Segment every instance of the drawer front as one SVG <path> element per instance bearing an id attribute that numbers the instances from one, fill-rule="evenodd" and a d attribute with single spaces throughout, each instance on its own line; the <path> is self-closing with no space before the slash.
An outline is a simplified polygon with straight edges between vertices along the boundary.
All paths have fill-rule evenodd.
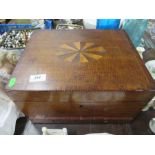
<path id="1" fill-rule="evenodd" d="M 123 118 L 129 117 L 133 118 L 134 117 L 142 110 L 147 102 L 108 102 L 110 103 L 106 103 L 98 106 L 93 106 L 93 119 L 99 119 L 108 118 L 112 118 L 116 119 L 118 118 L 125 117 Z"/>
<path id="2" fill-rule="evenodd" d="M 16 102 L 17 105 L 19 109 L 25 113 L 27 115 L 32 115 L 36 116 L 39 115 L 43 117 L 45 114 L 45 116 L 49 116 L 62 117 L 85 117 L 87 116 L 92 117 L 92 107 L 90 106 L 84 106 L 79 104 L 65 103 L 61 103 L 43 102 Z"/>
<path id="3" fill-rule="evenodd" d="M 124 120 L 134 118 L 141 110 L 145 105 L 147 103 L 143 102 L 102 102 L 102 105 L 91 105 L 84 103 L 76 104 L 72 102 L 68 103 L 62 103 L 42 102 L 16 102 L 16 103 L 21 110 L 22 111 L 33 120 L 38 120 L 37 122 L 43 123 L 53 121 L 73 121 L 80 120 L 78 121 L 89 120 L 89 121 L 93 120 L 97 121 L 98 120 Z"/>
<path id="4" fill-rule="evenodd" d="M 41 119 L 48 119 L 50 118 L 55 119 L 64 118 L 62 117 L 69 119 L 71 111 L 72 111 L 71 107 L 69 103 L 68 104 L 64 103 L 65 104 L 56 103 L 54 104 L 50 102 L 16 102 L 17 107 L 23 112 L 25 112 L 23 113 L 31 118 L 39 119 L 43 120 Z"/>

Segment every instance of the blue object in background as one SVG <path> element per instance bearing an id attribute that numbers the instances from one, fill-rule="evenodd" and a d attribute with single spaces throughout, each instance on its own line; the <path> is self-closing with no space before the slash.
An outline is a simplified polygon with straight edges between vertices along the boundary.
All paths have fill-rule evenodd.
<path id="1" fill-rule="evenodd" d="M 44 20 L 45 28 L 46 29 L 52 29 L 53 27 L 53 23 L 51 19 L 46 19 Z"/>
<path id="2" fill-rule="evenodd" d="M 7 32 L 13 29 L 17 29 L 20 30 L 21 29 L 32 28 L 32 25 L 30 24 L 0 24 L 0 34 L 4 34 L 2 33 Z"/>
<path id="3" fill-rule="evenodd" d="M 97 19 L 97 24 L 96 29 L 119 29 L 120 21 L 120 19 Z"/>
<path id="4" fill-rule="evenodd" d="M 128 33 L 129 37 L 136 48 L 140 43 L 141 41 L 141 39 L 147 27 L 148 21 L 147 19 L 128 19 L 130 20 L 125 20 L 125 25 L 124 23 L 123 29 Z"/>

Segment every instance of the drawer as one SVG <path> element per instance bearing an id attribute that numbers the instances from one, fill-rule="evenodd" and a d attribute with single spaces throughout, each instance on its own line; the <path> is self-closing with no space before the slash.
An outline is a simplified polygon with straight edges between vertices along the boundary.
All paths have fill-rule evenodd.
<path id="1" fill-rule="evenodd" d="M 87 103 L 75 103 L 71 102 L 65 103 L 41 102 L 16 102 L 16 103 L 21 110 L 22 111 L 33 120 L 38 120 L 44 123 L 47 121 L 47 122 L 54 121 L 72 121 L 77 120 L 82 121 L 87 120 L 91 121 L 92 120 L 98 121 L 96 120 L 122 120 L 134 118 L 141 110 L 145 105 L 148 102 L 102 102 L 102 106 L 101 104 L 95 104 L 94 102 L 94 105 Z"/>
<path id="2" fill-rule="evenodd" d="M 31 117 L 38 119 L 51 117 L 55 118 L 58 117 L 58 118 L 61 117 L 70 117 L 71 108 L 70 104 L 66 103 L 59 103 L 43 102 L 16 102 L 17 107 L 28 116 Z"/>
<path id="3" fill-rule="evenodd" d="M 100 105 L 96 106 L 93 106 L 93 119 L 96 119 L 100 117 L 103 118 L 121 118 L 132 117 L 132 118 L 136 116 L 143 108 L 147 102 L 136 102 L 132 101 L 134 102 L 109 102 L 109 104 L 107 103 Z"/>
<path id="4" fill-rule="evenodd" d="M 80 117 L 81 121 L 83 119 L 87 119 L 87 117 L 91 118 L 91 120 L 93 116 L 92 113 L 93 110 L 91 105 L 85 105 L 81 103 L 82 104 L 72 104 L 71 107 L 72 111 L 71 116 L 74 117 Z"/>

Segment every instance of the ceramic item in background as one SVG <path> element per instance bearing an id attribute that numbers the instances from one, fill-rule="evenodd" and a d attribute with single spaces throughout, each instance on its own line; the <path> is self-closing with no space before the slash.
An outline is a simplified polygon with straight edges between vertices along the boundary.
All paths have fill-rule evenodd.
<path id="1" fill-rule="evenodd" d="M 66 128 L 60 129 L 49 129 L 45 127 L 42 128 L 43 135 L 67 135 L 67 129 Z"/>
<path id="2" fill-rule="evenodd" d="M 96 29 L 96 27 L 97 19 L 83 19 L 83 23 L 85 28 L 88 29 Z"/>
<path id="3" fill-rule="evenodd" d="M 143 57 L 143 59 L 145 63 L 151 60 L 155 60 L 155 49 L 150 48 L 148 49 L 144 52 L 142 53 Z"/>
<path id="4" fill-rule="evenodd" d="M 145 65 L 153 78 L 154 80 L 155 78 L 155 60 L 152 60 L 147 62 L 146 61 Z"/>
<path id="5" fill-rule="evenodd" d="M 138 52 L 141 58 L 143 59 L 143 57 L 142 53 L 145 52 L 145 48 L 143 47 L 138 46 L 136 49 Z"/>
<path id="6" fill-rule="evenodd" d="M 150 109 L 152 107 L 155 111 L 155 96 L 142 110 L 142 111 L 146 111 Z"/>
<path id="7" fill-rule="evenodd" d="M 39 131 L 30 120 L 26 123 L 23 133 L 21 134 L 24 135 L 40 135 L 40 132 Z"/>
<path id="8" fill-rule="evenodd" d="M 44 20 L 42 19 L 31 19 L 31 23 L 34 28 L 37 28 L 44 29 L 45 25 L 44 24 Z"/>
<path id="9" fill-rule="evenodd" d="M 10 99 L 6 94 L 1 91 L 0 92 L 0 135 L 13 135 L 15 131 L 16 120 L 19 118 L 20 111 L 18 110 L 16 106 L 12 100 L 10 100 Z"/>
<path id="10" fill-rule="evenodd" d="M 155 134 L 155 118 L 152 118 L 149 123 L 149 126 L 152 132 Z"/>
<path id="11" fill-rule="evenodd" d="M 154 80 L 155 78 L 155 60 L 151 60 L 147 62 L 146 61 L 145 65 L 153 78 Z M 150 109 L 152 107 L 154 110 L 155 108 L 155 96 L 142 110 L 142 111 L 146 111 Z"/>

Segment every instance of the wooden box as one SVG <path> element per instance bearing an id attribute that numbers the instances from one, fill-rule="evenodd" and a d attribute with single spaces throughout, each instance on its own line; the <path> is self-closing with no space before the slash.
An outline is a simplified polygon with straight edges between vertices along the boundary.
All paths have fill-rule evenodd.
<path id="1" fill-rule="evenodd" d="M 126 33 L 122 30 L 68 30 L 64 31 L 58 30 L 54 30 L 50 31 L 46 30 L 36 30 L 28 43 L 24 52 L 12 74 L 16 79 L 15 85 L 11 89 L 8 84 L 5 89 L 9 95 L 22 110 L 32 121 L 41 123 L 52 122 L 69 122 L 88 121 L 131 120 L 135 117 L 154 95 L 154 82 L 144 65 L 137 52 L 133 46 Z M 31 80 L 31 75 L 38 76 L 43 73 L 46 77 L 39 81 Z"/>

